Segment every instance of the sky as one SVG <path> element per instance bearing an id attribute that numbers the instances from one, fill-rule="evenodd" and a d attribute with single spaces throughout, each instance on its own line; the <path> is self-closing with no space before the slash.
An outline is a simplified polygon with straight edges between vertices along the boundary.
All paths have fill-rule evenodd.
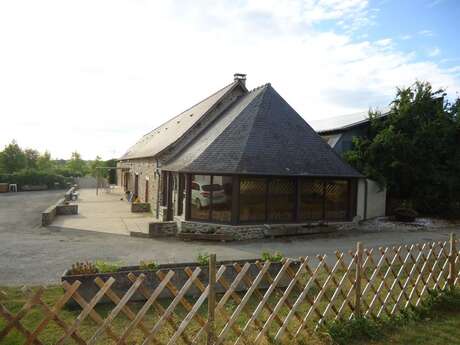
<path id="1" fill-rule="evenodd" d="M 144 134 L 231 82 L 235 72 L 247 73 L 247 86 L 251 89 L 268 82 L 308 121 L 386 106 L 393 99 L 397 87 L 409 86 L 417 80 L 428 80 L 436 87 L 446 88 L 449 98 L 454 99 L 460 94 L 460 51 L 459 36 L 460 0 L 243 0 L 99 1 L 0 0 L 0 149 L 15 139 L 21 147 L 51 152 L 53 158 L 69 158 L 72 151 L 79 151 L 85 159 L 93 159 L 98 155 L 105 159 L 118 158 Z"/>

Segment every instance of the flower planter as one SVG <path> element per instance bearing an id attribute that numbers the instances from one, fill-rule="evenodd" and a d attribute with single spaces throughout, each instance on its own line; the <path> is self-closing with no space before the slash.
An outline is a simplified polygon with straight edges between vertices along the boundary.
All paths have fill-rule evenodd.
<path id="1" fill-rule="evenodd" d="M 111 290 L 121 298 L 128 290 L 132 284 L 128 277 L 128 273 L 133 273 L 136 277 L 143 273 L 146 277 L 142 286 L 147 287 L 148 293 L 152 293 L 162 280 L 156 274 L 161 271 L 165 276 L 171 269 L 175 273 L 170 281 L 179 291 L 189 278 L 184 269 L 188 266 L 192 271 L 199 267 L 201 271 L 197 279 L 206 286 L 208 283 L 208 266 L 200 266 L 196 263 L 180 263 L 178 264 L 169 264 L 159 265 L 155 271 L 151 270 L 142 270 L 138 266 L 122 267 L 119 271 L 111 273 L 101 273 L 77 275 L 70 275 L 67 270 L 60 279 L 71 284 L 78 280 L 81 284 L 77 291 L 88 303 L 99 290 L 99 286 L 94 282 L 97 277 L 105 281 L 112 277 L 116 279 L 111 288 Z M 256 260 L 246 260 L 242 261 L 226 261 L 217 263 L 217 271 L 221 265 L 225 265 L 226 269 L 223 276 L 227 283 L 231 285 L 238 273 L 233 265 L 238 262 L 241 267 L 247 262 L 251 264 L 247 274 L 251 279 L 255 279 L 260 270 L 255 264 Z M 268 271 L 273 279 L 277 275 L 283 263 L 276 262 L 272 262 Z M 195 298 L 201 296 L 201 291 L 193 284 L 186 293 L 185 296 Z M 170 299 L 175 297 L 167 287 L 166 287 L 158 297 L 160 299 Z M 131 297 L 130 301 L 144 301 L 147 299 L 141 293 L 137 292 Z M 242 282 L 237 287 L 235 291 L 240 292 L 245 292 L 249 287 Z M 286 275 L 280 282 L 278 286 L 282 287 L 286 287 L 290 281 Z M 259 284 L 260 289 L 266 289 L 271 284 L 265 279 Z M 216 293 L 223 293 L 227 290 L 218 282 L 216 286 Z M 291 266 L 292 270 L 297 270 L 301 262 L 295 261 Z M 105 296 L 98 303 L 108 303 L 111 301 Z M 73 299 L 68 302 L 69 307 L 78 305 Z"/>

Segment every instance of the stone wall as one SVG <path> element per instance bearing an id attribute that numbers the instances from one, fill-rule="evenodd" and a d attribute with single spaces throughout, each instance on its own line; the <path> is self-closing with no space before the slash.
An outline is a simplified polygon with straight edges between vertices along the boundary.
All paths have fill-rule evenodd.
<path id="1" fill-rule="evenodd" d="M 44 211 L 42 213 L 42 226 L 47 226 L 51 224 L 55 218 L 56 216 L 56 205 L 52 205 Z"/>
<path id="2" fill-rule="evenodd" d="M 76 204 L 62 204 L 60 205 L 56 205 L 56 215 L 74 215 L 78 214 L 78 205 Z"/>
<path id="3" fill-rule="evenodd" d="M 335 227 L 322 224 L 315 224 L 311 223 L 305 224 L 270 224 L 236 225 L 238 226 L 185 221 L 180 222 L 179 228 L 181 233 L 212 234 L 219 235 L 219 234 L 232 236 L 234 240 L 247 240 L 267 238 L 294 235 L 317 234 L 324 233 L 328 233 L 336 231 Z"/>
<path id="4" fill-rule="evenodd" d="M 196 222 L 185 221 L 180 223 L 180 228 L 181 232 L 188 233 L 218 234 L 224 234 L 233 236 L 233 240 L 242 240 L 257 239 L 261 239 L 265 237 L 264 232 L 264 225 L 241 225 L 237 226 L 216 224 Z"/>
<path id="5" fill-rule="evenodd" d="M 78 204 L 66 204 L 64 199 L 60 199 L 57 203 L 52 205 L 42 212 L 42 226 L 47 226 L 51 224 L 57 215 L 71 215 L 78 214 Z"/>
<path id="6" fill-rule="evenodd" d="M 135 202 L 137 203 L 131 203 L 131 212 L 135 213 L 139 213 L 150 212 L 150 203 L 146 203 L 138 202 L 140 203 Z"/>
<path id="7" fill-rule="evenodd" d="M 167 237 L 176 235 L 177 231 L 177 223 L 174 221 L 171 221 L 167 222 L 154 222 L 149 224 L 149 236 L 152 237 Z"/>

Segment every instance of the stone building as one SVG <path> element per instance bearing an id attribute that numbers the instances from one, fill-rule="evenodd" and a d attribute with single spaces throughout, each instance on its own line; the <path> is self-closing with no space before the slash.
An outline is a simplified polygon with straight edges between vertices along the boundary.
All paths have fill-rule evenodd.
<path id="1" fill-rule="evenodd" d="M 282 231 L 290 227 L 317 222 L 342 222 L 366 218 L 365 207 L 359 205 L 359 182 L 364 177 L 343 160 L 268 83 L 250 91 L 245 87 L 246 75 L 235 74 L 233 82 L 144 136 L 121 157 L 118 163 L 119 183 L 127 190 L 132 191 L 144 202 L 150 203 L 153 214 L 159 221 L 156 228 L 160 232 L 163 223 L 166 232 L 230 234 L 237 239 L 263 237 L 271 232 Z"/>

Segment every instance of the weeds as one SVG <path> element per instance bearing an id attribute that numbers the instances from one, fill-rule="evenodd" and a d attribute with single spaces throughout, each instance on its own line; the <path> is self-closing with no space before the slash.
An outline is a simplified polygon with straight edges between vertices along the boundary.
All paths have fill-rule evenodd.
<path id="1" fill-rule="evenodd" d="M 280 262 L 284 259 L 284 255 L 281 252 L 277 251 L 274 253 L 273 254 L 267 251 L 265 251 L 261 253 L 261 260 L 265 262 L 267 261 L 274 262 Z"/>
<path id="2" fill-rule="evenodd" d="M 110 273 L 119 271 L 122 265 L 122 263 L 120 262 L 111 262 L 99 260 L 96 260 L 94 265 L 97 269 L 98 273 Z"/>
<path id="3" fill-rule="evenodd" d="M 208 265 L 209 260 L 209 256 L 211 256 L 206 252 L 200 252 L 197 256 L 196 260 L 200 266 L 204 266 Z"/>
<path id="4" fill-rule="evenodd" d="M 158 264 L 153 260 L 141 260 L 139 264 L 139 268 L 142 270 L 147 270 L 156 271 L 158 268 Z"/>

